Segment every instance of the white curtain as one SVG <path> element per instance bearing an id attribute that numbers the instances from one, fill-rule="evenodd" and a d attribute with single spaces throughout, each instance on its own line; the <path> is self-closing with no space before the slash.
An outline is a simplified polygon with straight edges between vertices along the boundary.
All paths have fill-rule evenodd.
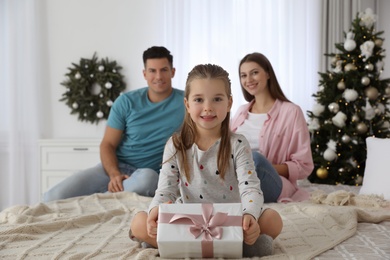
<path id="1" fill-rule="evenodd" d="M 39 113 L 40 97 L 42 93 L 42 78 L 41 62 L 43 58 L 41 50 L 42 46 L 40 42 L 42 38 L 39 10 L 43 10 L 39 6 L 39 0 L 0 0 L 0 95 L 1 99 L 0 106 L 0 181 L 1 185 L 0 194 L 0 210 L 16 204 L 35 203 L 39 201 L 38 146 L 40 119 Z"/>
<path id="2" fill-rule="evenodd" d="M 165 0 L 165 21 L 161 28 L 165 28 L 165 42 L 175 56 L 174 64 L 181 72 L 174 80 L 174 85 L 184 89 L 186 77 L 181 75 L 186 75 L 196 65 L 200 63 L 214 63 L 220 65 L 229 72 L 233 91 L 233 103 L 232 115 L 240 105 L 245 103 L 241 90 L 238 77 L 238 65 L 241 58 L 248 53 L 255 52 L 260 52 L 266 55 L 273 65 L 279 81 L 283 90 L 290 100 L 301 106 L 305 116 L 307 110 L 311 110 L 314 101 L 311 96 L 318 88 L 318 72 L 322 55 L 320 51 L 321 45 L 321 0 L 223 0 L 189 0 L 185 1 L 177 0 Z"/>

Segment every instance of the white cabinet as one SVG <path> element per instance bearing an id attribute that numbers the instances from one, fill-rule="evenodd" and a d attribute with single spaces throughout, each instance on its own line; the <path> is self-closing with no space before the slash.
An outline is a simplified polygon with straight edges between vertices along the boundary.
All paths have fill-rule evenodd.
<path id="1" fill-rule="evenodd" d="M 41 185 L 40 189 L 41 195 L 50 188 L 67 177 L 76 172 L 81 170 L 95 166 L 100 160 L 99 148 L 101 139 L 43 139 L 39 141 L 40 165 L 40 181 Z"/>

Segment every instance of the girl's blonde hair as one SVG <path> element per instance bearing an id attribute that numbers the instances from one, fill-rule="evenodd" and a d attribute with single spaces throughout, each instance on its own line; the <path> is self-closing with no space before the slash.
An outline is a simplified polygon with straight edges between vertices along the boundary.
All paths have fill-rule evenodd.
<path id="1" fill-rule="evenodd" d="M 189 168 L 187 161 L 188 160 L 186 151 L 191 148 L 197 138 L 196 126 L 188 112 L 187 114 L 186 112 L 182 126 L 180 131 L 172 136 L 173 142 L 180 159 L 182 159 L 184 169 L 179 170 L 184 173 L 188 181 L 190 181 L 191 170 Z M 224 83 L 226 93 L 229 99 L 231 96 L 231 84 L 228 73 L 221 66 L 210 64 L 196 65 L 189 73 L 186 82 L 185 93 L 185 97 L 188 101 L 191 88 L 191 81 L 198 79 L 213 79 L 222 80 Z M 230 119 L 230 112 L 228 112 L 226 117 L 221 125 L 221 141 L 218 153 L 218 157 L 217 161 L 218 169 L 221 178 L 224 179 L 224 176 L 230 164 L 229 162 L 231 157 L 231 145 L 230 140 L 231 134 L 229 125 Z"/>

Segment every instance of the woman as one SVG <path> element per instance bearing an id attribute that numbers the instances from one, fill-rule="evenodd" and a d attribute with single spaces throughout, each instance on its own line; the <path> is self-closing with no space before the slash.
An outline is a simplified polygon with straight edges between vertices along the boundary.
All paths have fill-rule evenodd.
<path id="1" fill-rule="evenodd" d="M 306 121 L 300 107 L 288 100 L 281 89 L 271 64 L 267 58 L 261 53 L 252 53 L 247 55 L 240 61 L 239 70 L 240 83 L 245 99 L 250 103 L 240 106 L 231 123 L 232 132 L 243 134 L 248 140 L 252 149 L 257 173 L 261 182 L 261 188 L 264 194 L 265 202 L 301 201 L 308 199 L 309 193 L 297 187 L 297 180 L 308 178 L 314 167 L 310 144 L 310 137 Z"/>

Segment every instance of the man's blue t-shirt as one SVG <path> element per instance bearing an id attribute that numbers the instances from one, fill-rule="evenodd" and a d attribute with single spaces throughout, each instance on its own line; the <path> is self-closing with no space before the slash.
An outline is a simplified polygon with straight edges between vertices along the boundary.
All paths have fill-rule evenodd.
<path id="1" fill-rule="evenodd" d="M 184 103 L 184 93 L 182 90 L 174 89 L 169 97 L 160 102 L 154 103 L 149 100 L 147 93 L 149 88 L 147 87 L 121 94 L 115 101 L 110 111 L 107 123 L 108 126 L 123 131 L 122 141 L 117 148 L 116 154 L 119 161 L 133 166 L 137 168 L 152 168 L 158 173 L 161 167 L 163 153 L 166 142 L 173 133 L 179 129 L 183 122 L 185 110 Z"/>

